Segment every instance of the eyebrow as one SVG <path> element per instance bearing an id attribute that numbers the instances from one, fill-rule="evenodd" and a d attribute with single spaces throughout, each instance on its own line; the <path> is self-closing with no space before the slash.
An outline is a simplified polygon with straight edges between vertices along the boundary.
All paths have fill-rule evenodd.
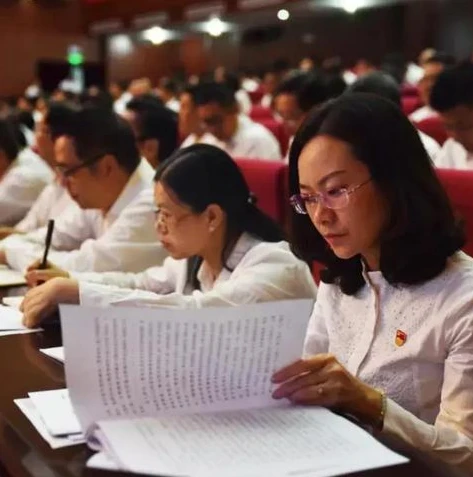
<path id="1" fill-rule="evenodd" d="M 317 184 L 320 188 L 321 187 L 326 184 L 327 181 L 336 176 L 346 173 L 346 171 L 344 170 L 337 170 L 327 175 L 318 181 Z M 312 187 L 311 186 L 300 183 L 299 185 L 300 189 L 312 189 Z"/>

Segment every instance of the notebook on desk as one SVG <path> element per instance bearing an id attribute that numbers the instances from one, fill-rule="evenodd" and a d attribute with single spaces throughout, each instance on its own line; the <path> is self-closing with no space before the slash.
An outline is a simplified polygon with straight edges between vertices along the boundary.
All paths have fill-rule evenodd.
<path id="1" fill-rule="evenodd" d="M 0 287 L 6 287 L 21 286 L 26 285 L 26 281 L 23 273 L 13 270 L 9 269 L 6 265 L 0 265 Z"/>
<path id="2" fill-rule="evenodd" d="M 313 303 L 301 300 L 226 308 L 191 310 L 165 310 L 112 307 L 99 309 L 69 306 L 61 306 L 61 321 L 64 345 L 67 352 L 66 375 L 72 406 L 90 447 L 99 452 L 89 461 L 88 466 L 157 475 L 200 477 L 226 476 L 251 477 L 266 475 L 280 477 L 292 475 L 329 476 L 408 462 L 405 458 L 389 450 L 356 425 L 322 408 L 293 407 L 271 398 L 273 387 L 270 378 L 274 371 L 300 358 Z"/>

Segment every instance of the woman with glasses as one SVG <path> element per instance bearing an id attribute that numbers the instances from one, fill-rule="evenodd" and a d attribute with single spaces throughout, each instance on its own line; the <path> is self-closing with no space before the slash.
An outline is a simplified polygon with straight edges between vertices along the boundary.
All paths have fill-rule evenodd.
<path id="1" fill-rule="evenodd" d="M 399 437 L 423 451 L 429 451 L 452 464 L 473 470 L 473 260 L 459 251 L 464 243 L 463 233 L 416 131 L 399 109 L 389 101 L 368 94 L 350 94 L 327 104 L 310 114 L 296 136 L 290 155 L 290 174 L 291 202 L 295 211 L 293 248 L 302 259 L 320 261 L 325 267 L 307 337 L 304 358 L 277 372 L 272 378 L 277 386 L 272 397 L 300 404 L 335 408 L 386 434 Z"/>
<path id="2" fill-rule="evenodd" d="M 155 178 L 156 228 L 159 240 L 170 255 L 161 267 L 151 268 L 141 274 L 112 273 L 92 274 L 70 274 L 53 266 L 46 270 L 31 270 L 27 277 L 31 286 L 43 281 L 51 280 L 31 290 L 22 303 L 26 326 L 34 327 L 52 312 L 59 303 L 78 303 L 91 306 L 105 306 L 119 302 L 134 305 L 183 308 L 213 306 L 231 306 L 258 302 L 316 297 L 316 288 L 308 266 L 293 255 L 277 224 L 256 207 L 244 178 L 235 162 L 223 151 L 210 145 L 195 145 L 177 152 L 158 167 Z"/>

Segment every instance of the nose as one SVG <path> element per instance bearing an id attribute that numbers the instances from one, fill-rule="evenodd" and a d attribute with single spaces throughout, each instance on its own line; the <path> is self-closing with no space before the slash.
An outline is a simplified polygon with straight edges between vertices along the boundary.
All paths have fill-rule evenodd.
<path id="1" fill-rule="evenodd" d="M 308 212 L 310 217 L 312 221 L 315 226 L 320 225 L 325 225 L 333 223 L 336 217 L 334 210 L 331 209 L 321 202 L 314 203 L 316 204 L 311 204 L 308 208 Z"/>

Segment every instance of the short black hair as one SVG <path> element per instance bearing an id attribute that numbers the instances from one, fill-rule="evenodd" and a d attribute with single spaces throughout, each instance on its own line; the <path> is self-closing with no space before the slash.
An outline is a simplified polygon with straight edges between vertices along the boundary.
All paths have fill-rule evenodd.
<path id="1" fill-rule="evenodd" d="M 316 72 L 312 72 L 308 73 L 295 73 L 286 78 L 279 86 L 274 96 L 276 97 L 281 94 L 287 94 L 295 96 L 300 109 L 304 112 L 308 112 L 314 107 L 326 101 L 329 97 L 326 78 L 322 73 Z"/>
<path id="2" fill-rule="evenodd" d="M 0 149 L 5 155 L 10 163 L 14 161 L 17 157 L 19 153 L 19 147 L 16 138 L 15 130 L 13 124 L 9 119 L 4 118 L 0 120 Z"/>
<path id="3" fill-rule="evenodd" d="M 51 137 L 53 141 L 59 137 L 67 133 L 71 127 L 75 114 L 79 110 L 77 106 L 66 102 L 52 102 L 49 107 L 44 119 L 45 123 L 49 128 Z"/>
<path id="4" fill-rule="evenodd" d="M 15 138 L 19 151 L 25 149 L 28 145 L 25 133 L 21 123 L 20 118 L 21 111 L 17 111 L 7 116 L 6 115 L 6 119 L 9 123 L 14 134 Z M 29 115 L 31 113 L 25 112 Z"/>
<path id="5" fill-rule="evenodd" d="M 234 92 L 229 87 L 224 84 L 220 84 L 216 82 L 208 82 L 197 86 L 195 93 L 194 100 L 197 106 L 203 106 L 211 103 L 215 103 L 225 109 L 235 107 L 237 103 Z"/>
<path id="6" fill-rule="evenodd" d="M 17 111 L 16 116 L 17 119 L 19 123 L 27 128 L 32 131 L 33 131 L 35 127 L 35 123 L 34 118 L 32 113 L 28 111 Z"/>
<path id="7" fill-rule="evenodd" d="M 401 107 L 401 90 L 399 85 L 393 77 L 387 73 L 379 71 L 364 75 L 358 79 L 351 85 L 347 89 L 346 93 L 370 93 L 382 97 L 391 101 L 399 107 Z"/>
<path id="8" fill-rule="evenodd" d="M 453 109 L 458 106 L 464 106 L 473 107 L 473 63 L 465 62 L 451 68 L 448 68 L 439 75 L 431 92 L 430 101 L 432 108 L 440 112 L 444 112 Z"/>
<path id="9" fill-rule="evenodd" d="M 298 160 L 303 149 L 311 140 L 320 135 L 327 135 L 346 142 L 351 148 L 357 159 L 367 165 L 372 179 L 384 196 L 388 204 L 388 223 L 380 238 L 380 269 L 385 279 L 392 284 L 410 285 L 423 283 L 437 276 L 445 269 L 448 258 L 463 247 L 465 240 L 463 225 L 455 216 L 450 203 L 416 130 L 400 109 L 391 102 L 374 95 L 362 93 L 351 93 L 331 101 L 310 113 L 296 135 L 290 153 L 290 194 L 299 194 Z M 327 267 L 321 274 L 322 282 L 337 284 L 345 294 L 354 295 L 365 285 L 360 255 L 346 260 L 337 257 L 307 216 L 294 214 L 292 222 L 292 247 L 296 254 L 307 261 L 316 260 Z"/>
<path id="10" fill-rule="evenodd" d="M 157 101 L 153 102 L 142 98 L 136 98 L 127 103 L 126 108 L 137 115 L 139 134 L 138 140 L 155 139 L 159 142 L 158 163 L 162 162 L 176 150 L 179 144 L 178 121 L 176 113 L 165 107 Z"/>
<path id="11" fill-rule="evenodd" d="M 126 121 L 114 112 L 99 108 L 89 107 L 75 113 L 71 126 L 65 134 L 72 139 L 78 159 L 83 162 L 88 160 L 95 156 L 110 154 L 115 157 L 119 166 L 129 174 L 133 173 L 139 164 L 141 159 L 135 142 L 135 138 L 132 129 Z"/>
<path id="12" fill-rule="evenodd" d="M 224 79 L 223 84 L 224 84 L 231 90 L 235 93 L 239 91 L 241 88 L 241 80 L 239 76 L 235 73 L 231 72 L 225 72 L 224 75 Z"/>
<path id="13" fill-rule="evenodd" d="M 170 78 L 164 78 L 159 82 L 159 87 L 168 91 L 174 95 L 178 94 L 180 89 L 178 81 L 175 80 Z"/>

